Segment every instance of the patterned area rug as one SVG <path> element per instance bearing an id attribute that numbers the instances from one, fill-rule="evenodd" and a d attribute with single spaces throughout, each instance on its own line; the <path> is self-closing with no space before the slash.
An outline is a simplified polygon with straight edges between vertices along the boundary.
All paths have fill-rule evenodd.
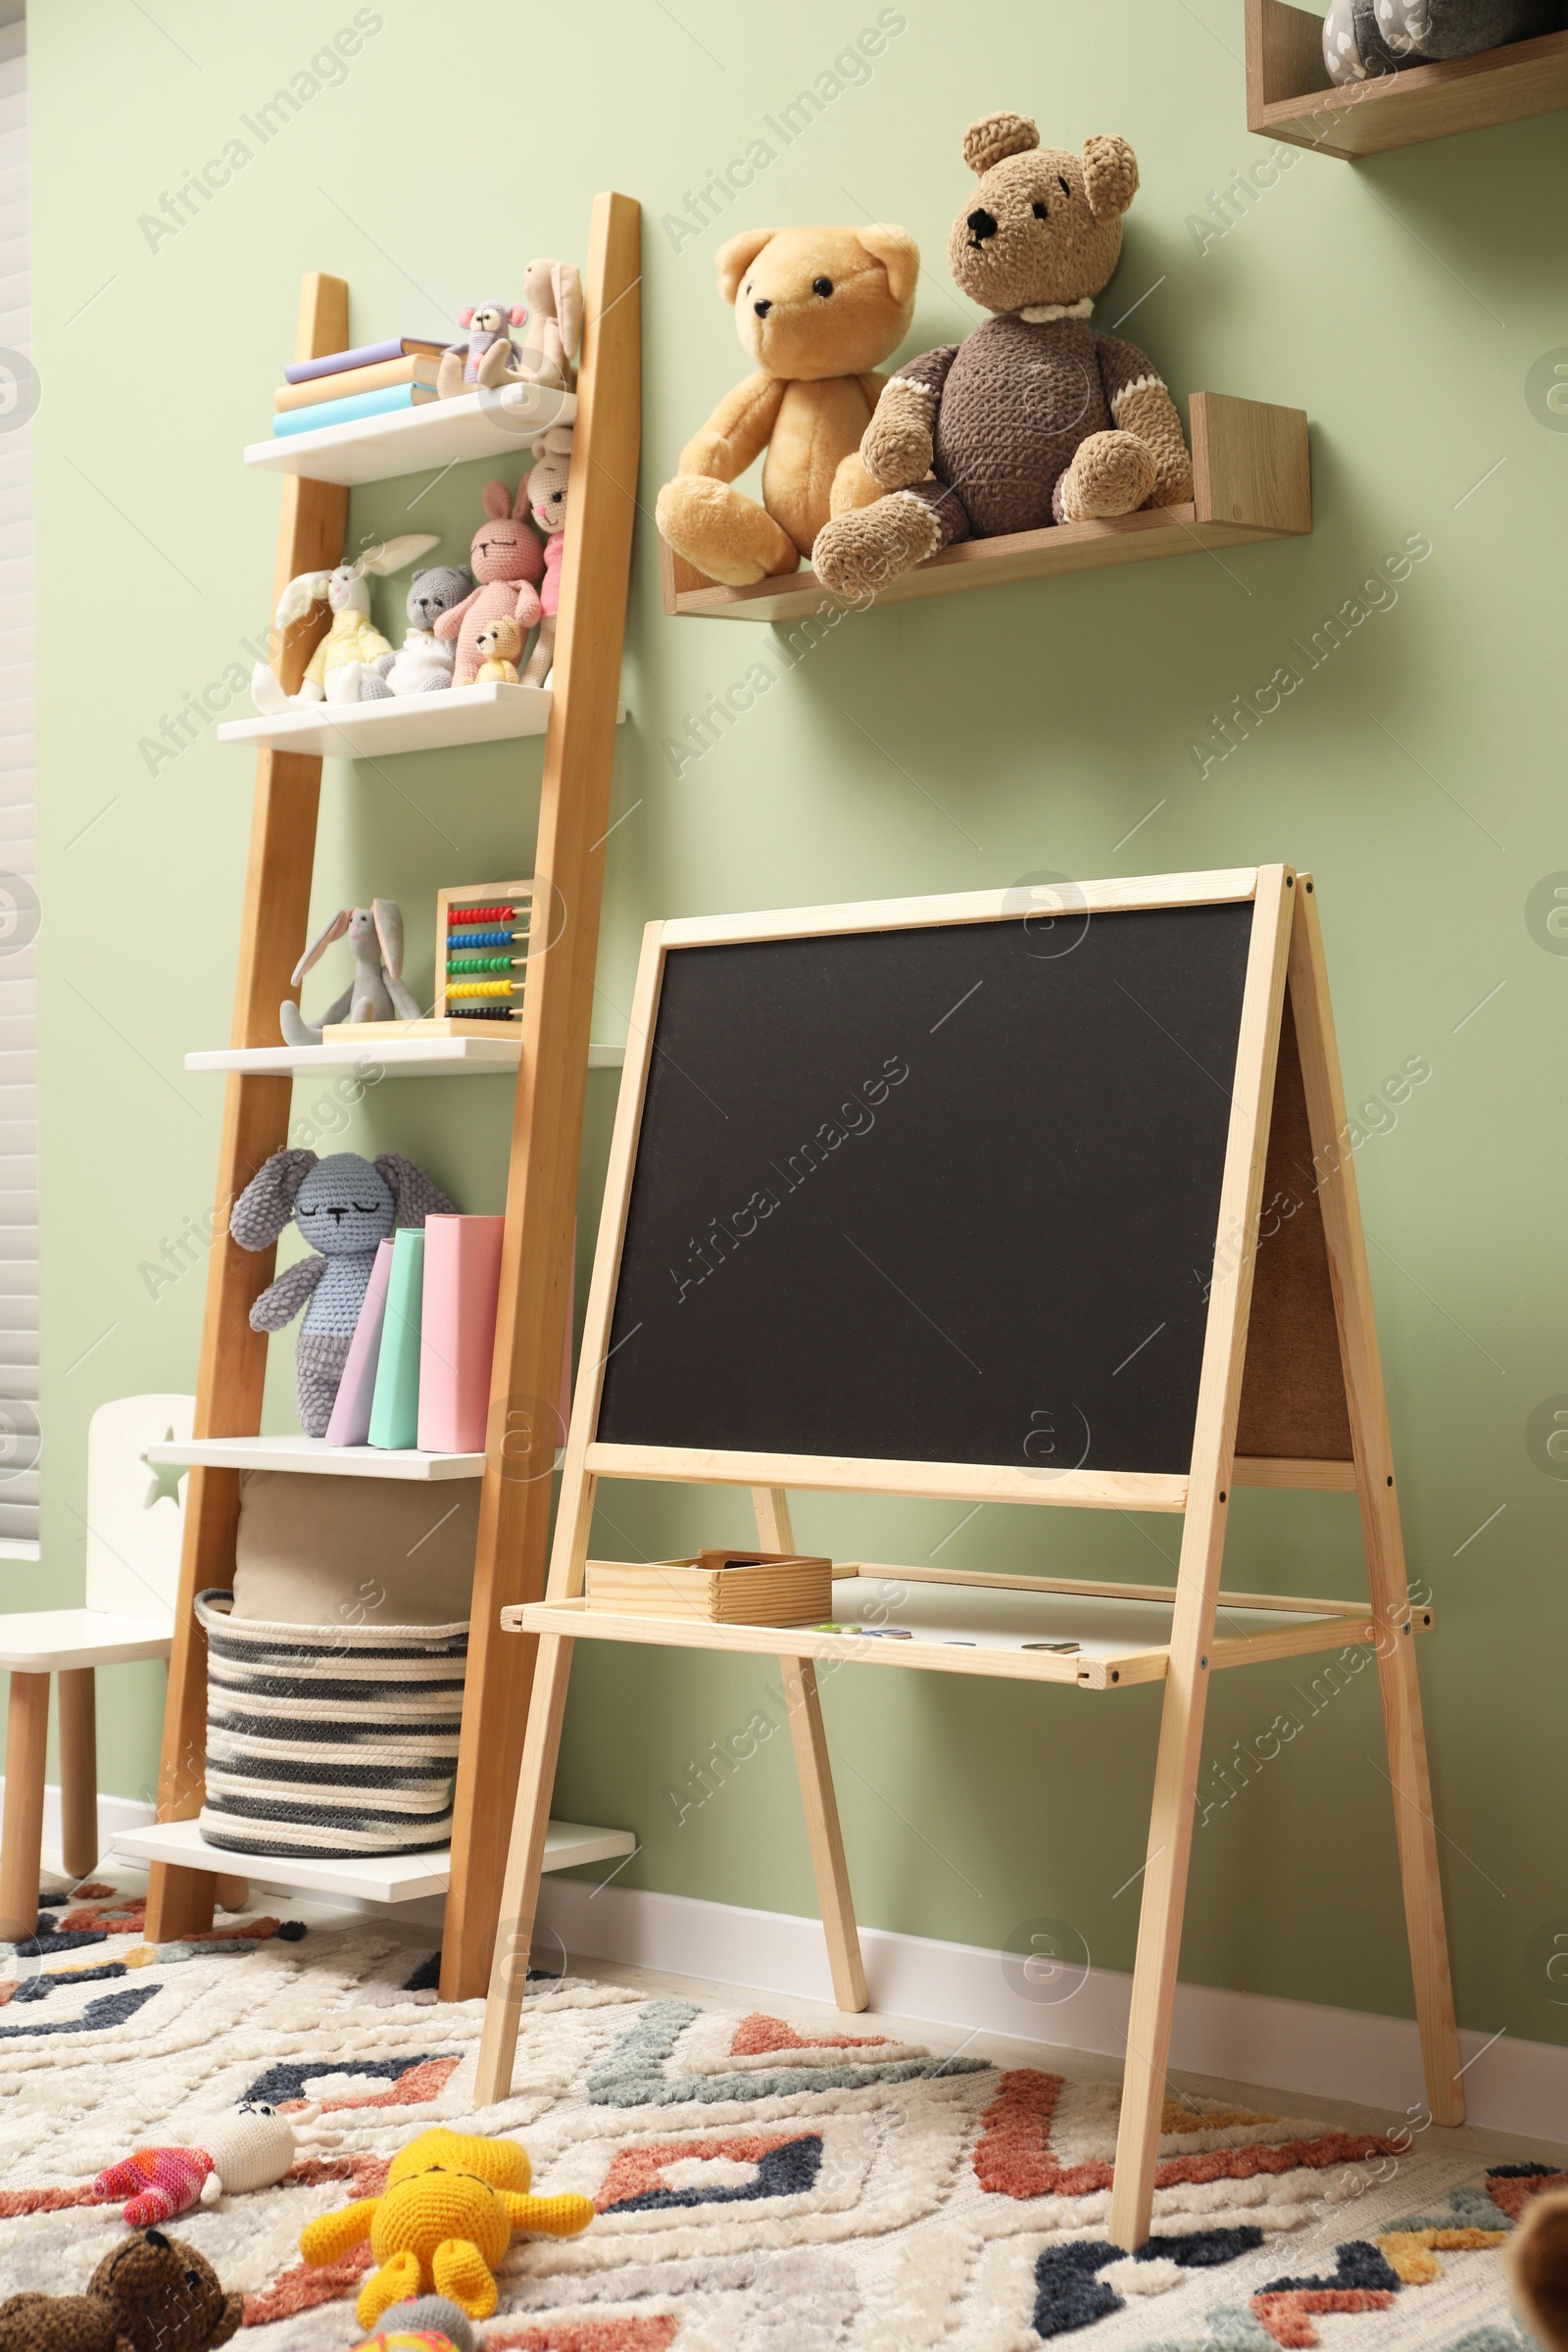
<path id="1" fill-rule="evenodd" d="M 1433 2153 L 1416 2132 L 1377 2139 L 1276 2114 L 1186 2098 L 1167 2109 L 1151 2245 L 1128 2259 L 1104 2239 L 1117 2109 L 1115 2087 L 1032 2069 L 1005 2072 L 854 2031 L 814 2040 L 772 2015 L 713 2010 L 571 1979 L 544 1980 L 526 2003 L 512 2099 L 476 2121 L 471 2093 L 483 2004 L 437 2004 L 431 1962 L 376 1931 L 290 1933 L 286 1921 L 236 1922 L 220 1942 L 147 1948 L 136 1911 L 92 1888 L 0 1967 L 0 2292 L 77 2289 L 122 2228 L 116 2209 L 83 2201 L 94 2173 L 146 2141 L 199 2139 L 202 2123 L 246 2097 L 320 2101 L 343 2139 L 278 2185 L 173 2224 L 247 2299 L 247 2331 L 258 2352 L 316 2352 L 356 2342 L 353 2307 L 368 2249 L 326 2272 L 303 2267 L 296 2242 L 307 2219 L 380 2186 L 390 2155 L 436 2122 L 524 2138 L 540 2194 L 576 2190 L 595 2200 L 599 2218 L 579 2239 L 514 2243 L 484 2343 L 498 2352 L 1012 2352 L 1074 2334 L 1093 2352 L 1269 2352 L 1319 2345 L 1343 2352 L 1519 2352 L 1527 2340 L 1508 2318 L 1498 2252 L 1528 2199 L 1564 2176 Z"/>

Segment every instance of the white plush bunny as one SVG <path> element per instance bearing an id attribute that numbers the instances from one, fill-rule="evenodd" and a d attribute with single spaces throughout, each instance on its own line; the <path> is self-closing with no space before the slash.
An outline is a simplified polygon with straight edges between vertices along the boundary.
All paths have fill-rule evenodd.
<path id="1" fill-rule="evenodd" d="M 377 898 L 370 907 L 342 908 L 309 947 L 294 970 L 291 983 L 297 988 L 327 947 L 346 937 L 356 957 L 353 981 L 326 1009 L 318 1025 L 308 1023 L 292 998 L 280 1005 L 280 1027 L 285 1044 L 297 1046 L 321 1045 L 323 1026 L 335 1023 L 419 1019 L 422 1008 L 402 981 L 404 937 L 401 910 L 395 902 Z"/>
<path id="2" fill-rule="evenodd" d="M 314 604 L 326 601 L 333 614 L 331 625 L 314 652 L 296 697 L 288 697 L 273 670 L 259 662 L 253 671 L 250 691 L 257 710 L 265 715 L 276 714 L 291 703 L 355 703 L 362 699 L 363 675 L 379 657 L 393 650 L 369 619 L 369 576 L 386 576 L 407 566 L 438 543 L 436 534 L 404 534 L 342 563 L 332 571 L 320 570 L 294 577 L 284 589 L 273 619 L 279 633 L 306 615 Z"/>

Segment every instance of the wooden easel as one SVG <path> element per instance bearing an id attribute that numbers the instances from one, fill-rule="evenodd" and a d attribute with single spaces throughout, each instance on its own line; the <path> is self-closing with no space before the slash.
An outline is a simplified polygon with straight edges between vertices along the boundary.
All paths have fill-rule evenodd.
<path id="1" fill-rule="evenodd" d="M 585 1613 L 581 1596 L 598 1477 L 697 1477 L 753 1485 L 760 1544 L 791 1548 L 787 1486 L 1181 1510 L 1185 1520 L 1168 1642 L 1105 1660 L 874 1642 L 871 1663 L 1108 1687 L 1149 1679 L 1165 1682 L 1126 2058 L 1109 2235 L 1131 2249 L 1149 2237 L 1208 1679 L 1211 1670 L 1360 1642 L 1376 1647 L 1428 2105 L 1436 2122 L 1459 2124 L 1464 2110 L 1415 1658 L 1410 1605 L 1366 1260 L 1311 877 L 1274 865 L 1241 873 L 1081 886 L 1088 912 L 1250 899 L 1253 908 L 1190 1470 L 1185 1479 L 1079 1469 L 1044 1488 L 1015 1468 L 861 1464 L 851 1458 L 702 1454 L 599 1443 L 595 1436 L 664 953 L 670 947 L 1004 915 L 1003 896 L 816 910 L 824 920 L 769 915 L 652 926 L 646 936 L 587 1319 L 579 1377 L 547 1600 L 506 1617 L 541 1640 L 476 2086 L 481 2105 L 508 2097 L 573 1641 L 585 1637 L 765 1652 L 781 1659 L 836 1999 L 853 2012 L 868 2001 L 816 1691 L 813 1658 L 843 1651 L 833 1635 Z M 1224 1593 L 1219 1587 L 1229 1495 L 1234 1483 L 1357 1491 L 1368 1568 L 1370 1602 Z M 1150 1588 L 898 1568 L 898 1578 L 1147 1599 Z M 1274 1611 L 1277 1627 L 1215 1634 L 1219 1609 Z M 1260 1221 L 1265 1235 L 1284 1234 L 1253 1298 Z"/>
<path id="2" fill-rule="evenodd" d="M 558 910 L 550 952 L 537 957 L 525 991 L 512 1142 L 486 1467 L 481 1497 L 441 1984 L 446 1999 L 477 1996 L 489 1977 L 506 1833 L 527 1707 L 533 1643 L 500 1639 L 500 1607 L 538 1590 L 546 1555 L 579 1156 L 639 443 L 640 215 L 633 199 L 604 193 L 593 206 L 551 715 L 543 767 L 535 869 L 542 898 Z M 229 1202 L 288 1135 L 292 1079 L 247 1073 L 229 1076 L 218 1170 L 219 1228 L 208 1285 L 194 1431 L 198 1439 L 255 1434 L 261 1415 L 268 1340 L 249 1329 L 249 1308 L 273 1272 L 273 1252 L 242 1250 L 223 1239 Z M 235 1047 L 276 1044 L 277 1009 L 306 938 L 320 781 L 320 759 L 264 750 L 259 756 L 232 1037 Z M 159 1820 L 189 1820 L 202 1807 L 207 1705 L 206 1644 L 192 1608 L 197 1591 L 231 1579 L 238 1501 L 233 1469 L 192 1469 L 159 1787 Z M 285 481 L 275 585 L 340 561 L 347 519 L 347 489 L 292 476 Z M 155 1943 L 210 1928 L 217 1883 L 212 1872 L 157 1863 L 151 1872 L 146 1932 Z M 296 356 L 318 358 L 349 346 L 348 289 L 342 280 L 315 274 L 304 280 Z M 296 689 L 325 615 L 291 627 L 277 669 L 286 690 Z"/>

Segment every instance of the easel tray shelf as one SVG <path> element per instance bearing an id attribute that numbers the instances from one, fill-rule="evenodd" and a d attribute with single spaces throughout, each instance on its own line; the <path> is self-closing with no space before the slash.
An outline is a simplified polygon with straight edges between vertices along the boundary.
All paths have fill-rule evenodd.
<path id="1" fill-rule="evenodd" d="M 1322 54 L 1322 14 L 1288 4 L 1288 0 L 1248 0 L 1246 19 L 1248 117 L 1250 130 L 1346 161 L 1568 108 L 1568 32 L 1556 31 L 1468 57 L 1415 68 L 1342 87 L 1330 84 Z"/>
<path id="2" fill-rule="evenodd" d="M 486 1463 L 483 1452 L 440 1453 L 368 1446 L 338 1446 L 298 1432 L 276 1436 L 241 1436 L 162 1443 L 147 1448 L 146 1459 L 156 1465 L 263 1470 L 433 1482 L 481 1478 Z"/>
<path id="3" fill-rule="evenodd" d="M 446 1894 L 451 1885 L 451 1848 L 399 1856 L 287 1859 L 209 1845 L 195 1820 L 152 1824 L 115 1833 L 114 1851 L 130 1859 L 245 1878 L 263 1886 L 379 1903 L 397 1903 Z M 634 1834 L 552 1820 L 546 1838 L 544 1870 L 555 1871 L 622 1858 L 636 1850 Z"/>
<path id="4" fill-rule="evenodd" d="M 1312 524 L 1307 420 L 1302 411 L 1199 391 L 1190 401 L 1196 495 L 1192 505 L 1140 512 L 1132 515 L 960 543 L 886 585 L 871 602 L 878 607 L 960 591 L 1061 575 L 1311 532 Z M 665 613 L 779 624 L 837 609 L 849 610 L 808 570 L 731 589 L 710 581 L 661 541 Z"/>
<path id="5" fill-rule="evenodd" d="M 435 401 L 321 430 L 269 438 L 243 449 L 246 466 L 352 487 L 499 456 L 528 461 L 533 438 L 551 426 L 575 422 L 578 396 L 536 386 L 515 386 L 493 393 L 477 393 L 447 401 Z"/>
<path id="6" fill-rule="evenodd" d="M 895 1569 L 834 1578 L 833 1617 L 851 1627 L 898 1625 L 908 1629 L 908 1641 L 879 1631 L 827 1633 L 810 1628 L 738 1625 L 589 1609 L 581 1598 L 523 1605 L 502 1611 L 503 1626 L 531 1633 L 910 1668 L 1107 1690 L 1165 1679 L 1174 1601 L 1113 1596 L 1103 1589 L 1084 1592 L 1020 1591 L 1025 1579 L 942 1583 Z M 1214 1669 L 1374 1642 L 1377 1629 L 1366 1606 L 1308 1610 L 1290 1600 L 1276 1609 L 1222 1602 L 1211 1659 Z M 1077 1648 L 1067 1652 L 1026 1648 L 1023 1643 L 1071 1640 Z"/>
<path id="7" fill-rule="evenodd" d="M 404 1077 L 515 1075 L 520 1062 L 520 1040 L 517 1036 L 488 1036 L 471 1038 L 416 1037 L 405 1040 L 377 1039 L 368 1046 L 328 1045 L 296 1048 L 284 1045 L 199 1051 L 186 1055 L 184 1067 L 193 1072 L 239 1072 L 259 1075 L 307 1077 L 315 1071 L 350 1070 L 375 1064 L 388 1075 Z M 590 1044 L 588 1069 L 619 1068 L 624 1060 L 623 1046 Z"/>

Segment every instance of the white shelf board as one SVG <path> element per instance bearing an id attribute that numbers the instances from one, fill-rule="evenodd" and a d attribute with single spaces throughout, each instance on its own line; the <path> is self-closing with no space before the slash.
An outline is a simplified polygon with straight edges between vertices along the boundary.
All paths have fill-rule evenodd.
<path id="1" fill-rule="evenodd" d="M 242 1072 L 259 1075 L 308 1075 L 319 1071 L 380 1067 L 387 1075 L 410 1077 L 457 1075 L 514 1075 L 520 1060 L 520 1040 L 486 1036 L 471 1038 L 421 1038 L 378 1041 L 361 1051 L 346 1043 L 300 1048 L 284 1046 L 200 1051 L 184 1056 L 187 1071 Z M 624 1047 L 591 1043 L 588 1068 L 619 1068 L 624 1062 Z"/>
<path id="2" fill-rule="evenodd" d="M 114 1851 L 126 1857 L 246 1878 L 261 1886 L 392 1904 L 445 1893 L 451 1886 L 451 1848 L 402 1856 L 287 1859 L 208 1844 L 196 1820 L 147 1825 L 114 1833 Z M 547 1872 L 621 1858 L 636 1850 L 633 1833 L 553 1821 L 548 1828 L 543 1866 Z"/>
<path id="3" fill-rule="evenodd" d="M 540 735 L 547 729 L 554 695 L 542 688 L 499 682 L 446 688 L 440 691 L 355 704 L 317 703 L 221 724 L 218 730 L 219 742 L 346 760 L 367 759 Z"/>
<path id="4" fill-rule="evenodd" d="M 227 722 L 217 730 L 220 742 L 325 758 L 367 760 L 539 736 L 547 731 L 554 695 L 546 689 L 498 681 L 360 704 L 314 704 L 290 708 L 281 713 Z M 617 725 L 626 721 L 625 705 L 617 706 Z"/>
<path id="5" fill-rule="evenodd" d="M 481 459 L 512 455 L 529 463 L 533 438 L 550 426 L 575 421 L 577 396 L 537 386 L 515 385 L 419 405 L 318 430 L 271 437 L 244 449 L 246 466 L 353 487 Z"/>
<path id="6" fill-rule="evenodd" d="M 293 1433 L 275 1436 L 258 1435 L 164 1442 L 147 1446 L 144 1458 L 151 1464 L 264 1470 L 412 1480 L 426 1482 L 481 1478 L 486 1461 L 483 1452 L 431 1453 L 418 1450 L 328 1445 L 325 1440 Z"/>

